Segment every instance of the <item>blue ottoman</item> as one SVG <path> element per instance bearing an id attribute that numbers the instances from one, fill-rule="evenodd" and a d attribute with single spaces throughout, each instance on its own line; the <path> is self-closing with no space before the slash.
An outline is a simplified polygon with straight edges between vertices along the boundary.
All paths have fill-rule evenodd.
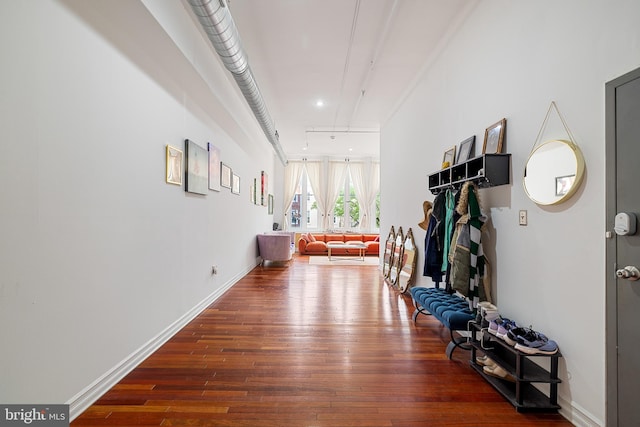
<path id="1" fill-rule="evenodd" d="M 411 294 L 415 308 L 412 318 L 415 323 L 419 314 L 432 315 L 448 328 L 450 332 L 451 340 L 447 346 L 446 353 L 450 360 L 454 350 L 458 347 L 468 350 L 471 348 L 463 344 L 466 342 L 466 337 L 458 336 L 454 336 L 454 331 L 468 331 L 468 322 L 475 319 L 473 312 L 469 309 L 469 305 L 468 301 L 454 294 L 447 293 L 444 289 L 437 288 L 415 287 L 410 289 Z"/>

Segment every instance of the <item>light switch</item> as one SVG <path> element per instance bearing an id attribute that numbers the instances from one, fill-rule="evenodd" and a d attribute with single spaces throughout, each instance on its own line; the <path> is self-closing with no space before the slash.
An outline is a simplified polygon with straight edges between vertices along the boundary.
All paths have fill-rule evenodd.
<path id="1" fill-rule="evenodd" d="M 520 210 L 519 213 L 519 225 L 524 226 L 525 226 L 528 224 L 527 219 L 527 211 L 525 210 Z"/>

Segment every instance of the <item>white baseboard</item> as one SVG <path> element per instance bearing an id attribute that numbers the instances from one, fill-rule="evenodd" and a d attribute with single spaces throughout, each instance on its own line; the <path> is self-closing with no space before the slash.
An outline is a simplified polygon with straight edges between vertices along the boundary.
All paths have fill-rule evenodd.
<path id="1" fill-rule="evenodd" d="M 558 398 L 560 407 L 559 413 L 572 423 L 574 426 L 581 427 L 600 427 L 604 426 L 604 422 L 596 418 L 583 408 L 578 405 L 574 402 L 570 402 L 559 396 Z"/>
<path id="2" fill-rule="evenodd" d="M 69 416 L 71 422 L 89 407 L 143 361 L 172 337 L 229 289 L 238 281 L 252 270 L 256 266 L 252 266 L 246 271 L 241 273 L 234 277 L 191 309 L 172 324 L 122 361 L 97 379 L 83 390 L 66 402 L 69 406 Z"/>

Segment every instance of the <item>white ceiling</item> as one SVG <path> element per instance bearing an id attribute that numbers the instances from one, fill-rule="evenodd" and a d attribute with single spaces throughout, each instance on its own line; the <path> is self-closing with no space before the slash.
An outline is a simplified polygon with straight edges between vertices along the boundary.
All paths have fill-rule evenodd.
<path id="1" fill-rule="evenodd" d="M 465 0 L 230 0 L 229 5 L 251 67 L 279 134 L 282 147 L 289 159 L 324 156 L 379 157 L 379 130 L 411 88 L 421 72 L 437 54 L 473 3 Z M 323 100 L 324 106 L 316 107 L 317 100 Z"/>

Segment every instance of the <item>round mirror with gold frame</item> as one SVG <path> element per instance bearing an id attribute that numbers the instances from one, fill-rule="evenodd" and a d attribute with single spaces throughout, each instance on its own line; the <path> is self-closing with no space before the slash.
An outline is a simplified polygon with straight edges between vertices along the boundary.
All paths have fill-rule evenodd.
<path id="1" fill-rule="evenodd" d="M 583 156 L 579 148 L 575 143 L 565 140 L 550 140 L 539 145 L 531 153 L 526 163 L 523 182 L 524 189 L 529 198 L 537 204 L 542 205 L 553 205 L 561 203 L 569 199 L 578 189 L 584 176 L 585 164 Z"/>

